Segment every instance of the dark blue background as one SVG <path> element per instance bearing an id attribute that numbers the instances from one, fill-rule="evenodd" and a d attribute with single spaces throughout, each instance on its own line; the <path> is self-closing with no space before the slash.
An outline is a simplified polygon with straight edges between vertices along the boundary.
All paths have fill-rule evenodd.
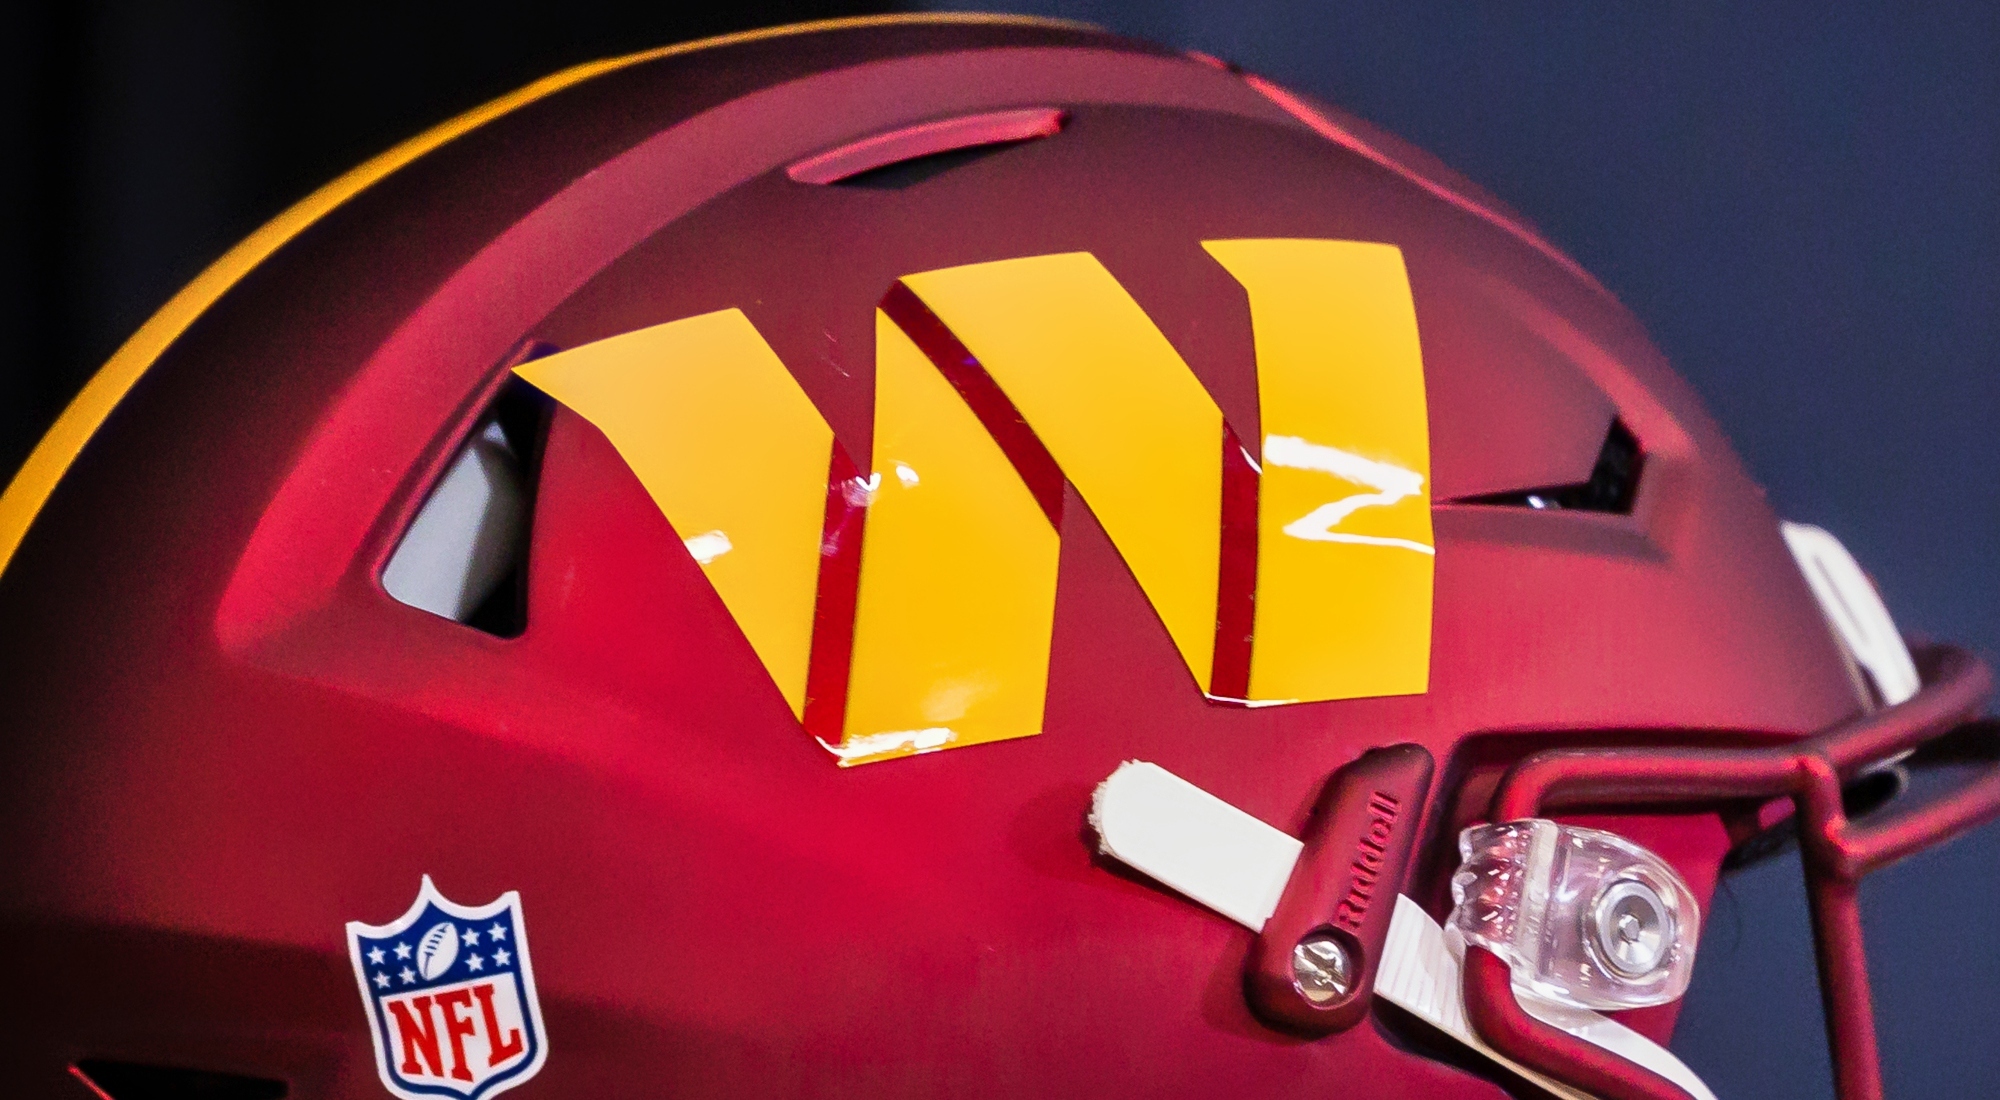
<path id="1" fill-rule="evenodd" d="M 1013 9 L 1069 16 L 1219 55 L 1344 106 L 1421 144 L 1523 211 L 1626 301 L 1709 402 L 1784 515 L 1830 527 L 1874 573 L 1906 630 L 2000 651 L 2000 465 L 1992 454 L 2000 415 L 2000 186 L 2000 12 L 1986 4 L 1523 4 L 1298 0 L 1018 0 Z M 361 0 L 335 6 L 228 0 L 15 0 L 0 7 L 0 470 L 10 470 L 98 362 L 185 280 L 281 207 L 394 141 L 568 63 L 719 31 L 885 5 L 859 0 L 756 0 L 704 7 L 624 0 Z M 1863 892 L 1890 1092 L 1899 1098 L 2000 1094 L 2000 835 L 1993 829 L 1872 879 Z M 1717 900 L 1676 1049 L 1728 1100 L 1830 1096 L 1803 898 L 1794 862 L 1740 876 Z"/>

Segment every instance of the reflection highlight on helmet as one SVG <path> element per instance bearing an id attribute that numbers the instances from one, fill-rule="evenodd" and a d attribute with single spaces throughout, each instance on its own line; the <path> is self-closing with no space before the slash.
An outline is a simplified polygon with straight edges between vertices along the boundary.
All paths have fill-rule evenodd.
<path id="1" fill-rule="evenodd" d="M 1377 491 L 1353 494 L 1322 505 L 1281 528 L 1286 535 L 1300 539 L 1402 548 L 1434 556 L 1434 546 L 1409 539 L 1333 531 L 1336 526 L 1361 509 L 1373 506 L 1388 506 L 1421 493 L 1426 478 L 1421 474 L 1390 463 L 1373 460 L 1339 449 L 1291 436 L 1273 435 L 1264 440 L 1265 465 L 1322 472 Z"/>

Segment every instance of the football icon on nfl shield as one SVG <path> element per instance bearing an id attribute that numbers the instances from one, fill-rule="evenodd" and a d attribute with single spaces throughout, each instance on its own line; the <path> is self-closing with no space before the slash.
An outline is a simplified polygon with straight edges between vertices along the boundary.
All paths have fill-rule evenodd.
<path id="1" fill-rule="evenodd" d="M 527 1081 L 540 1070 L 548 1053 L 518 892 L 510 891 L 480 907 L 461 906 L 443 897 L 426 875 L 414 903 L 401 917 L 381 927 L 353 921 L 346 925 L 348 945 L 370 1026 L 379 1076 L 389 1092 L 406 1100 L 432 1100 L 439 1097 L 479 1100 Z"/>
<path id="2" fill-rule="evenodd" d="M 433 926 L 422 937 L 415 952 L 420 975 L 426 980 L 434 980 L 448 970 L 456 959 L 458 944 L 458 932 L 455 925 L 447 921 Z"/>

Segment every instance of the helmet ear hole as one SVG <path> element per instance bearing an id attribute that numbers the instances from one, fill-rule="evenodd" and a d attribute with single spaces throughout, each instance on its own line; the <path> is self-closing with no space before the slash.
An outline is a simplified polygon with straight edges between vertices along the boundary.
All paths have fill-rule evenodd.
<path id="1" fill-rule="evenodd" d="M 454 455 L 402 537 L 380 577 L 385 591 L 400 602 L 504 638 L 519 635 L 526 627 L 525 566 L 531 528 L 533 487 L 546 420 L 546 399 L 526 383 L 511 377 Z"/>

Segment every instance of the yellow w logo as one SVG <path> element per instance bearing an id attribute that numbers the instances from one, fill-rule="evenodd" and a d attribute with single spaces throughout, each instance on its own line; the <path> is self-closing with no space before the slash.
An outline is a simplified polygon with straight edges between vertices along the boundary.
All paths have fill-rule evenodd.
<path id="1" fill-rule="evenodd" d="M 1169 341 L 1090 253 L 1039 256 L 911 274 L 894 285 L 877 309 L 874 452 L 866 473 L 850 460 L 815 407 L 742 312 L 728 309 L 619 335 L 526 364 L 516 372 L 597 426 L 630 465 L 705 572 L 798 718 L 845 765 L 1041 732 L 1052 630 L 1065 479 L 1074 486 L 1117 548 L 1205 694 L 1221 702 L 1254 705 L 1417 693 L 1427 690 L 1433 570 L 1426 408 L 1415 312 L 1400 251 L 1385 244 L 1317 240 L 1205 241 L 1204 248 L 1248 291 L 1257 357 L 1261 468 Z"/>

